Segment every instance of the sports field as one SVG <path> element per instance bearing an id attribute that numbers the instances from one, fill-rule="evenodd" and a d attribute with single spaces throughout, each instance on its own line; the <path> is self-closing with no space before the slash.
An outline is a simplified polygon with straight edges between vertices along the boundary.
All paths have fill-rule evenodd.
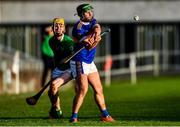
<path id="1" fill-rule="evenodd" d="M 72 101 L 74 94 L 73 87 L 67 90 L 63 90 L 60 94 L 62 103 L 62 108 L 64 115 L 63 119 L 56 120 L 52 120 L 48 119 L 48 112 L 50 105 L 50 103 L 46 92 L 44 94 L 36 106 L 30 106 L 25 103 L 25 98 L 34 94 L 34 93 L 15 95 L 0 95 L 0 126 L 17 126 L 21 125 L 36 126 L 74 126 L 72 125 L 81 126 L 140 126 L 173 126 L 180 125 L 180 76 L 173 76 L 169 77 L 163 76 L 165 77 L 155 78 L 151 77 L 151 78 L 144 77 L 139 79 L 137 85 L 130 85 L 129 81 L 119 81 L 113 82 L 109 88 L 104 87 L 105 96 L 108 109 L 110 113 L 117 121 L 113 123 L 104 123 L 99 121 L 99 117 L 100 113 L 94 101 L 93 96 L 92 90 L 90 87 L 88 94 L 85 99 L 84 103 L 79 113 L 79 122 L 75 124 L 69 123 L 69 119 L 71 112 Z"/>

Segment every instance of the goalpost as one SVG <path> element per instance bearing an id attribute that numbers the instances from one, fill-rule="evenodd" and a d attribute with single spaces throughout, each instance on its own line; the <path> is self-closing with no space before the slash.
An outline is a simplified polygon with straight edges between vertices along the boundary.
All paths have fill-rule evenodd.
<path id="1" fill-rule="evenodd" d="M 18 49 L 15 53 L 13 60 L 12 69 L 12 71 L 15 75 L 15 93 L 18 94 L 19 94 L 20 90 L 20 84 L 19 73 L 20 59 L 19 53 Z"/>

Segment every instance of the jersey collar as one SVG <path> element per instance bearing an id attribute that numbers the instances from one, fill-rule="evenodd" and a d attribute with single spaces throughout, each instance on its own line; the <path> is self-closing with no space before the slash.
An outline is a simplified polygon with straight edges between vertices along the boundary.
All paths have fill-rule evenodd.
<path id="1" fill-rule="evenodd" d="M 62 42 L 62 41 L 64 38 L 64 33 L 61 38 L 60 42 Z"/>
<path id="2" fill-rule="evenodd" d="M 89 25 L 90 23 L 91 22 L 87 22 L 79 21 L 84 25 Z"/>

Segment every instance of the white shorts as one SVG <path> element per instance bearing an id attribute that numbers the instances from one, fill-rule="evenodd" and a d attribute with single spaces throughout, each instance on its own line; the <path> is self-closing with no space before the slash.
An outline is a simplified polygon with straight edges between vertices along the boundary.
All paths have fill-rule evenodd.
<path id="1" fill-rule="evenodd" d="M 95 63 L 93 62 L 89 64 L 84 62 L 80 62 L 72 61 L 71 59 L 70 64 L 71 69 L 72 73 L 74 79 L 75 78 L 79 75 L 82 74 L 86 74 L 87 75 L 94 72 L 97 72 L 97 69 Z"/>
<path id="2" fill-rule="evenodd" d="M 52 72 L 51 74 L 51 78 L 55 79 L 56 78 L 60 77 L 61 75 L 65 73 L 69 73 L 71 76 L 71 69 L 68 69 L 63 71 L 56 67 Z"/>

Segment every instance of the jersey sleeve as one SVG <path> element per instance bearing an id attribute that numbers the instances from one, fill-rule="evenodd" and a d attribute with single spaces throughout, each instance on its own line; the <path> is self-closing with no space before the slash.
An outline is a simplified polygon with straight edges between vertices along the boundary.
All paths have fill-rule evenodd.
<path id="1" fill-rule="evenodd" d="M 82 37 L 83 39 L 83 33 L 82 24 L 79 22 L 75 24 L 73 28 L 72 33 L 73 38 L 74 38 L 79 41 Z"/>
<path id="2" fill-rule="evenodd" d="M 85 24 L 84 26 L 82 22 L 80 22 L 80 21 L 75 24 L 72 31 L 72 35 L 75 42 L 82 42 L 85 38 L 86 40 L 87 35 L 91 32 L 96 25 L 97 24 L 97 20 L 95 19 L 93 19 L 89 24 L 85 26 Z"/>
<path id="3" fill-rule="evenodd" d="M 95 19 L 94 18 L 91 22 L 91 25 L 93 29 L 96 25 L 97 24 L 98 24 L 97 20 Z"/>

